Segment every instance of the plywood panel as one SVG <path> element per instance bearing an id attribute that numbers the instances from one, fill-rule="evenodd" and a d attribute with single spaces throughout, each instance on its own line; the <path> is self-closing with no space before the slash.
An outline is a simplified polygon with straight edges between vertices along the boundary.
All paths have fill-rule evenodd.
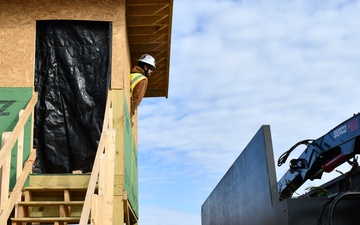
<path id="1" fill-rule="evenodd" d="M 7 87 L 15 87 L 20 86 L 29 87 L 33 86 L 34 67 L 35 33 L 36 20 L 84 20 L 107 21 L 113 22 L 116 28 L 113 32 L 121 38 L 114 39 L 117 41 L 113 47 L 114 52 L 119 52 L 124 51 L 125 34 L 120 34 L 125 31 L 124 0 L 108 0 L 104 1 L 90 0 L 29 0 L 25 1 L 19 0 L 13 0 L 11 1 L 0 1 L 0 7 L 1 11 L 0 18 L 0 86 Z M 121 60 L 119 54 L 115 53 L 113 61 L 114 65 L 121 68 L 115 68 L 113 80 L 116 80 L 116 86 L 122 86 L 122 78 L 121 67 Z M 118 15 L 123 14 L 123 16 Z"/>
<path id="2" fill-rule="evenodd" d="M 126 31 L 125 6 L 121 6 L 119 10 L 118 15 L 118 20 L 113 22 L 112 46 L 112 74 L 111 85 L 112 89 L 124 89 L 124 75 L 129 76 L 130 69 L 124 71 L 124 67 L 127 55 L 129 58 L 129 53 L 127 53 L 128 46 L 126 42 Z"/>

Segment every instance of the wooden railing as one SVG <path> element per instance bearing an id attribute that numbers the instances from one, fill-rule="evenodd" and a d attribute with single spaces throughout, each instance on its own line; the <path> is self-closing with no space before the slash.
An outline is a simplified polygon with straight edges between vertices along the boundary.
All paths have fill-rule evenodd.
<path id="1" fill-rule="evenodd" d="M 106 106 L 103 126 L 101 135 L 89 183 L 80 220 L 80 225 L 88 225 L 91 210 L 91 224 L 112 225 L 113 217 L 113 206 L 114 184 L 115 154 L 115 139 L 116 131 L 112 127 L 112 119 L 113 115 L 112 104 L 112 97 L 110 89 L 109 91 Z M 95 194 L 96 185 L 99 191 Z"/>
<path id="2" fill-rule="evenodd" d="M 12 132 L 7 132 L 3 133 L 3 145 L 0 151 L 0 179 L 1 183 L 0 190 L 0 224 L 7 224 L 7 221 L 15 205 L 20 201 L 21 197 L 21 192 L 23 188 L 27 178 L 31 171 L 36 155 L 35 150 L 32 150 L 26 162 L 22 166 L 23 155 L 24 127 L 27 121 L 32 114 L 37 101 L 38 94 L 35 92 L 24 110 L 20 110 L 19 119 Z M 11 155 L 11 152 L 17 141 L 18 142 L 17 155 L 17 169 L 16 173 L 17 181 L 10 195 L 9 191 Z"/>
<path id="3" fill-rule="evenodd" d="M 112 105 L 112 97 L 110 89 L 107 100 L 101 137 L 100 138 L 97 151 L 86 194 L 84 204 L 79 223 L 81 225 L 87 225 L 90 217 L 92 224 L 112 225 L 113 217 L 114 174 L 115 164 L 115 139 L 116 131 L 112 127 L 113 114 Z M 3 146 L 0 152 L 0 201 L 0 224 L 6 224 L 9 217 L 14 207 L 21 199 L 21 193 L 27 178 L 31 171 L 36 155 L 35 150 L 32 150 L 27 160 L 22 168 L 22 162 L 23 136 L 25 123 L 33 112 L 37 99 L 37 93 L 35 93 L 24 110 L 21 111 L 19 119 L 12 132 L 7 132 L 3 134 Z M 16 142 L 18 142 L 17 169 L 17 181 L 11 193 L 9 192 L 10 166 L 11 152 Z M 97 194 L 94 193 L 97 187 Z"/>

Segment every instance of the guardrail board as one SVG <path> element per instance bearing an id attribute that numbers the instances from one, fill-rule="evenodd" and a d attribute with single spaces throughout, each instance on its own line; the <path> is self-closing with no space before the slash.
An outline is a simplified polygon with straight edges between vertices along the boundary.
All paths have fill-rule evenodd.
<path id="1" fill-rule="evenodd" d="M 14 128 L 19 119 L 19 114 L 22 109 L 24 109 L 31 98 L 33 93 L 33 89 L 24 87 L 1 87 L 0 90 L 0 135 L 4 132 L 11 132 Z M 31 121 L 31 116 L 26 123 L 24 130 L 24 138 L 23 159 L 23 163 L 27 159 L 30 153 L 30 146 L 32 142 L 31 137 L 32 128 Z M 16 170 L 17 148 L 17 143 L 12 150 L 11 157 L 10 187 L 11 191 L 15 185 L 16 181 Z M 0 147 L 3 143 L 0 137 Z M 29 184 L 27 180 L 26 185 Z"/>

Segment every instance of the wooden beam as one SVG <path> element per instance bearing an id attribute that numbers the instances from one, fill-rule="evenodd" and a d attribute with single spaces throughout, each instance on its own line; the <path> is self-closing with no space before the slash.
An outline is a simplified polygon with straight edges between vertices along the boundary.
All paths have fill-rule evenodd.
<path id="1" fill-rule="evenodd" d="M 169 9 L 169 4 L 165 4 L 161 5 L 157 4 L 158 5 L 137 6 L 133 5 L 130 6 L 130 5 L 126 7 L 127 17 L 138 16 L 142 16 L 142 17 L 146 16 L 161 15 L 169 15 L 170 7 Z"/>
<path id="2" fill-rule="evenodd" d="M 99 217 L 99 210 L 93 210 L 91 213 L 91 225 L 100 225 L 101 223 Z M 92 196 L 91 203 L 91 208 L 96 209 L 98 209 L 99 205 L 99 199 L 97 194 L 93 194 Z"/>
<path id="3" fill-rule="evenodd" d="M 127 125 L 124 122 L 124 115 L 125 107 L 129 107 L 125 103 L 125 90 L 112 90 L 113 95 L 113 99 L 117 100 L 113 102 L 114 112 L 113 128 L 116 129 L 116 144 L 115 149 L 116 147 L 115 166 L 115 179 L 114 184 L 115 182 L 114 199 L 114 221 L 113 219 L 114 224 L 123 224 L 124 222 L 123 194 L 124 186 L 124 147 L 125 149 L 124 140 L 124 130 Z"/>
<path id="4" fill-rule="evenodd" d="M 114 189 L 115 185 L 114 185 L 115 153 L 115 145 L 116 131 L 113 129 L 107 131 L 106 140 L 107 138 L 106 145 L 106 151 L 105 149 L 106 157 L 106 171 L 104 171 L 106 174 L 106 195 L 105 200 L 104 198 L 106 204 L 104 209 L 105 219 L 104 224 L 112 225 L 113 223 L 113 219 L 114 197 Z"/>
<path id="5" fill-rule="evenodd" d="M 128 18 L 128 19 L 127 23 L 128 27 L 133 26 L 138 26 L 140 25 L 145 26 L 162 25 L 168 25 L 169 22 L 168 21 L 169 15 L 152 15 L 150 16 L 143 17 L 139 17 L 137 16 Z"/>
<path id="6" fill-rule="evenodd" d="M 127 1 L 127 5 L 143 5 L 158 4 L 168 4 L 169 2 L 169 0 L 145 0 L 147 1 L 141 0 L 130 0 L 132 1 Z"/>

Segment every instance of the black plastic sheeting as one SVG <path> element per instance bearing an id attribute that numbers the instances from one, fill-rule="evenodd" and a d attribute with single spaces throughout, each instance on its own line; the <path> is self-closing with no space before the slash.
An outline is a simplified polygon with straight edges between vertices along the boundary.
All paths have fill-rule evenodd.
<path id="1" fill-rule="evenodd" d="M 39 98 L 35 110 L 34 137 L 34 146 L 37 150 L 37 157 L 33 173 L 70 173 L 75 170 L 80 170 L 85 173 L 91 171 L 101 133 L 106 102 L 107 94 L 110 84 L 111 24 L 108 22 L 86 21 L 37 21 L 36 34 L 36 40 L 35 91 L 38 92 Z"/>

